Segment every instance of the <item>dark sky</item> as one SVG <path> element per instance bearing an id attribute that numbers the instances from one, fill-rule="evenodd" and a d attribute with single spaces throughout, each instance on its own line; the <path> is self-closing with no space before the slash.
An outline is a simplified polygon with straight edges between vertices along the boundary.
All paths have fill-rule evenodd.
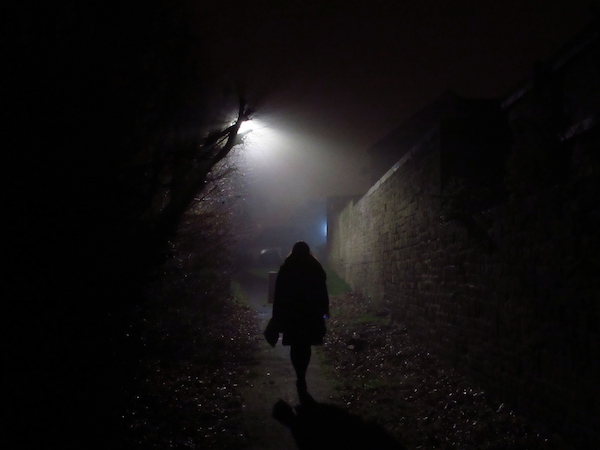
<path id="1" fill-rule="evenodd" d="M 284 203 L 294 205 L 306 198 L 361 191 L 368 187 L 365 169 L 368 163 L 364 152 L 388 132 L 448 89 L 465 96 L 492 97 L 507 93 L 531 72 L 534 62 L 548 58 L 591 20 L 591 0 L 424 0 L 412 1 L 388 0 L 255 1 L 245 2 L 223 0 L 204 10 L 205 28 L 214 61 L 223 77 L 246 85 L 251 96 L 261 100 L 257 117 L 286 138 L 273 149 L 263 149 L 263 160 L 270 160 L 266 166 L 255 168 L 253 186 L 264 199 L 261 203 L 268 214 L 286 218 Z"/>

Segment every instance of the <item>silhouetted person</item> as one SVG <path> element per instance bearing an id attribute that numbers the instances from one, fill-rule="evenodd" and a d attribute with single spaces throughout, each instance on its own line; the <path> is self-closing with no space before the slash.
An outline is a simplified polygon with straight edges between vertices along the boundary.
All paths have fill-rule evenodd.
<path id="1" fill-rule="evenodd" d="M 329 316 L 329 299 L 326 284 L 326 274 L 321 265 L 311 253 L 308 245 L 301 241 L 294 245 L 291 253 L 286 259 L 278 272 L 274 294 L 273 317 L 283 335 L 282 344 L 291 346 L 290 351 L 291 361 L 295 370 L 297 378 L 296 384 L 301 401 L 308 397 L 306 381 L 306 373 L 311 357 L 311 345 L 321 345 L 326 332 L 324 319 Z"/>

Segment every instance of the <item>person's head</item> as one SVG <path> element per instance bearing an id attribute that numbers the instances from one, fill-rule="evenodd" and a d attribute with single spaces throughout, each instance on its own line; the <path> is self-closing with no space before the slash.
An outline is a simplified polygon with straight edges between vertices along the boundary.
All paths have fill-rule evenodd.
<path id="1" fill-rule="evenodd" d="M 303 241 L 299 241 L 293 246 L 291 254 L 295 256 L 306 256 L 310 255 L 310 249 L 307 243 Z"/>

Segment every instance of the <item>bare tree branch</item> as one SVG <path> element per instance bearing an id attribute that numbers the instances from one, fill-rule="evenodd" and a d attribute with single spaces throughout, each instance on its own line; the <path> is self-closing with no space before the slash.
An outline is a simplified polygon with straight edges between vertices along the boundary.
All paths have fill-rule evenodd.
<path id="1" fill-rule="evenodd" d="M 196 157 L 191 161 L 182 161 L 187 166 L 182 168 L 182 172 L 173 178 L 169 201 L 159 214 L 156 225 L 156 230 L 160 233 L 172 234 L 180 219 L 191 204 L 197 194 L 204 186 L 208 175 L 213 168 L 228 155 L 235 145 L 239 144 L 238 133 L 242 123 L 251 117 L 252 111 L 248 106 L 244 98 L 240 98 L 237 117 L 234 124 L 220 131 L 213 133 L 207 137 L 196 153 Z"/>

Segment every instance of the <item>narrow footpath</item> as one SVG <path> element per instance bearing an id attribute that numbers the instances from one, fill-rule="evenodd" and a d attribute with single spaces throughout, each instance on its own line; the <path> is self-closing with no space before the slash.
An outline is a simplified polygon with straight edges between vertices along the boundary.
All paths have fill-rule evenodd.
<path id="1" fill-rule="evenodd" d="M 289 358 L 289 347 L 283 347 L 280 340 L 273 349 L 260 333 L 258 350 L 255 363 L 242 390 L 243 400 L 243 430 L 248 444 L 247 449 L 256 450 L 374 450 L 403 450 L 402 446 L 376 424 L 363 421 L 360 417 L 349 413 L 343 406 L 341 398 L 337 397 L 330 380 L 326 375 L 328 369 L 314 351 L 307 375 L 308 392 L 314 401 L 300 403 L 295 386 L 295 374 Z M 271 316 L 272 305 L 268 303 L 268 284 L 264 279 L 249 276 L 240 281 L 250 303 L 257 313 L 261 334 Z"/>
<path id="2" fill-rule="evenodd" d="M 295 386 L 295 374 L 289 358 L 289 347 L 281 346 L 281 339 L 273 349 L 261 336 L 256 363 L 251 372 L 248 383 L 243 390 L 244 402 L 243 414 L 244 420 L 244 427 L 252 449 L 271 450 L 297 449 L 297 445 L 290 429 L 273 417 L 273 410 L 276 404 L 281 405 L 280 399 L 292 408 L 298 407 L 299 401 Z M 272 305 L 268 303 L 268 282 L 257 277 L 249 277 L 243 281 L 243 287 L 251 305 L 256 311 L 259 321 L 259 330 L 263 331 L 271 315 Z M 307 382 L 310 394 L 317 402 L 336 403 L 332 387 L 323 375 L 319 360 L 313 353 L 307 374 Z"/>

